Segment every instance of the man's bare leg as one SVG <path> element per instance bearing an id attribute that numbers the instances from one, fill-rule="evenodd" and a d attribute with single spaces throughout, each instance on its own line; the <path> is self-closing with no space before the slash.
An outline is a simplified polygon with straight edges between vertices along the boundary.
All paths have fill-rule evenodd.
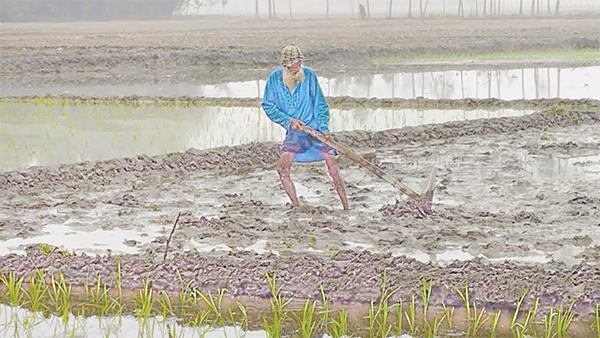
<path id="1" fill-rule="evenodd" d="M 280 159 L 277 170 L 283 187 L 285 191 L 289 197 L 294 207 L 299 207 L 299 200 L 298 200 L 295 188 L 290 176 L 290 169 L 293 160 L 295 156 L 295 153 L 289 152 L 283 152 L 280 157 Z"/>
<path id="2" fill-rule="evenodd" d="M 348 202 L 345 190 L 345 185 L 339 173 L 334 155 L 329 154 L 323 152 L 322 155 L 327 165 L 329 173 L 333 180 L 335 188 L 337 192 L 345 210 L 349 210 Z"/>

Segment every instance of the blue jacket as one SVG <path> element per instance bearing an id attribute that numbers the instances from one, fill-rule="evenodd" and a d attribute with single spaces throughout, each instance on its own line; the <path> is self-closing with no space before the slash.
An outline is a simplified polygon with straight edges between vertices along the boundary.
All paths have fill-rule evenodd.
<path id="1" fill-rule="evenodd" d="M 272 71 L 267 80 L 262 105 L 263 109 L 271 120 L 281 125 L 289 134 L 291 118 L 295 118 L 301 120 L 309 126 L 323 133 L 328 133 L 329 113 L 329 108 L 315 74 L 314 70 L 302 65 L 305 75 L 304 81 L 296 85 L 293 93 L 290 93 L 289 88 L 283 83 L 282 76 L 282 67 Z M 312 146 L 306 152 L 297 154 L 293 161 L 297 162 L 311 162 L 323 159 L 319 150 Z"/>

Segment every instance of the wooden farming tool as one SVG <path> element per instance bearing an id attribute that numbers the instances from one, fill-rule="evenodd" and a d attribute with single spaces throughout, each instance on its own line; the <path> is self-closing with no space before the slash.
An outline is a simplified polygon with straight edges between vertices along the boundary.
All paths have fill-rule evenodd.
<path id="1" fill-rule="evenodd" d="M 303 125 L 302 130 L 323 143 L 334 149 L 375 174 L 382 179 L 391 184 L 398 190 L 412 198 L 419 198 L 422 196 L 407 186 L 398 179 L 390 175 L 374 164 L 363 158 L 347 147 L 339 143 L 332 138 L 325 135 L 309 126 Z M 431 187 L 427 187 L 426 190 L 432 189 Z"/>

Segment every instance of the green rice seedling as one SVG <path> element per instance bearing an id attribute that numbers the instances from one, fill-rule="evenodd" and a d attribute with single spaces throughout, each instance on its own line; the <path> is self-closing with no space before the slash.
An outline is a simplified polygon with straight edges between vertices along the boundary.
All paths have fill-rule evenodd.
<path id="1" fill-rule="evenodd" d="M 319 290 L 321 298 L 322 307 L 323 307 L 322 311 L 319 312 L 322 316 L 320 322 L 320 329 L 324 331 L 324 332 L 328 332 L 328 326 L 330 321 L 329 319 L 329 315 L 331 311 L 329 305 L 329 298 L 327 294 L 325 292 L 322 285 L 319 285 Z"/>
<path id="2" fill-rule="evenodd" d="M 121 261 L 118 257 L 116 261 L 115 281 L 116 286 L 118 294 L 118 299 L 121 300 L 122 298 L 122 282 L 121 265 Z"/>
<path id="3" fill-rule="evenodd" d="M 202 310 L 193 317 L 195 318 L 187 323 L 193 328 L 192 337 L 195 336 L 196 331 L 198 331 L 199 335 L 199 337 L 204 337 L 205 333 L 209 331 L 211 327 L 205 322 L 208 318 L 209 314 L 209 310 Z"/>
<path id="4" fill-rule="evenodd" d="M 427 338 L 434 338 L 438 336 L 438 332 L 441 325 L 444 320 L 444 316 L 441 317 L 443 318 L 434 318 L 433 324 L 429 324 L 429 322 L 425 320 L 425 325 L 426 327 L 424 336 Z"/>
<path id="5" fill-rule="evenodd" d="M 369 338 L 374 338 L 376 335 L 375 328 L 377 320 L 378 315 L 374 300 L 372 299 L 371 299 L 369 304 L 368 319 L 368 323 L 369 325 L 368 330 L 368 334 Z"/>
<path id="6" fill-rule="evenodd" d="M 305 302 L 300 316 L 297 316 L 296 315 L 300 330 L 300 336 L 303 338 L 312 338 L 316 331 L 318 322 L 314 320 L 314 317 L 316 305 L 315 301 L 311 302 L 308 298 Z"/>
<path id="7" fill-rule="evenodd" d="M 598 338 L 600 338 L 600 304 L 596 304 L 594 310 L 594 320 L 592 324 L 591 325 L 597 337 Z"/>
<path id="8" fill-rule="evenodd" d="M 394 307 L 396 315 L 396 323 L 395 332 L 396 336 L 400 336 L 402 335 L 403 315 L 403 308 L 402 303 L 401 301 L 395 304 L 394 303 Z"/>
<path id="9" fill-rule="evenodd" d="M 537 312 L 539 304 L 539 297 L 537 297 L 532 308 L 528 311 L 526 316 L 522 325 L 522 329 L 524 332 L 528 332 L 528 331 L 533 333 L 535 330 L 533 326 Z"/>
<path id="10" fill-rule="evenodd" d="M 397 292 L 399 288 L 391 290 L 387 288 L 386 281 L 386 268 L 382 272 L 382 280 L 379 300 L 375 309 L 375 302 L 371 299 L 369 311 L 369 336 L 376 335 L 380 337 L 386 337 L 391 331 L 392 327 L 388 325 L 389 305 L 388 307 L 389 301 L 393 294 Z M 375 330 L 375 325 L 378 328 Z"/>
<path id="11" fill-rule="evenodd" d="M 283 308 L 290 303 L 292 299 L 284 299 L 281 294 L 283 284 L 278 287 L 276 285 L 276 279 L 275 275 L 271 276 L 265 270 L 265 275 L 272 297 L 270 301 L 271 306 L 272 318 L 270 323 L 263 317 L 263 326 L 269 338 L 280 338 L 283 331 L 283 323 L 287 316 L 287 312 Z"/>
<path id="12" fill-rule="evenodd" d="M 448 329 L 452 329 L 453 327 L 453 317 L 455 308 L 454 307 L 450 308 L 449 309 L 443 301 L 442 304 L 441 303 L 444 313 L 444 317 L 446 320 Z"/>
<path id="13" fill-rule="evenodd" d="M 228 290 L 225 288 L 219 288 L 215 297 L 209 292 L 207 296 L 199 290 L 195 290 L 200 299 L 202 299 L 209 308 L 209 310 L 214 316 L 213 324 L 217 324 L 224 328 L 225 328 L 226 324 L 225 318 L 222 313 L 222 302 L 224 295 Z"/>
<path id="14" fill-rule="evenodd" d="M 496 335 L 497 328 L 499 320 L 501 314 L 501 310 L 499 310 L 495 312 L 492 318 L 491 326 L 490 331 L 490 338 L 494 338 Z"/>
<path id="15" fill-rule="evenodd" d="M 44 276 L 43 271 L 37 269 L 37 275 L 30 278 L 30 288 L 28 294 L 28 302 L 31 307 L 32 312 L 35 314 L 40 311 L 47 309 L 46 305 L 44 303 L 45 296 L 48 291 L 48 287 L 46 284 Z"/>
<path id="16" fill-rule="evenodd" d="M 166 291 L 162 290 L 160 293 L 159 299 L 159 303 L 161 311 L 163 324 L 164 324 L 167 317 L 172 315 L 173 313 L 173 308 L 172 306 L 170 297 Z"/>
<path id="17" fill-rule="evenodd" d="M 528 291 L 528 288 L 526 288 L 518 300 L 515 309 L 511 318 L 511 322 L 510 327 L 512 331 L 516 326 L 517 328 L 517 320 L 520 309 L 523 302 Z"/>
<path id="18" fill-rule="evenodd" d="M 456 288 L 455 289 L 462 301 L 465 307 L 467 324 L 467 332 L 471 332 L 471 326 L 472 320 L 471 313 L 469 296 L 468 289 L 468 283 L 465 279 L 464 288 L 463 290 Z"/>
<path id="19" fill-rule="evenodd" d="M 282 336 L 283 328 L 283 322 L 286 317 L 286 312 L 274 310 L 272 312 L 272 320 L 270 324 L 264 317 L 263 320 L 263 328 L 266 332 L 269 338 L 279 338 Z"/>
<path id="20" fill-rule="evenodd" d="M 179 316 L 184 317 L 187 309 L 196 305 L 197 303 L 197 294 L 193 288 L 194 279 L 184 283 L 183 278 L 179 270 L 176 266 L 175 270 L 180 286 L 181 290 L 178 294 L 178 302 L 180 311 L 179 312 Z"/>
<path id="21" fill-rule="evenodd" d="M 91 305 L 97 309 L 97 313 L 101 316 L 107 316 L 111 308 L 111 301 L 108 295 L 108 291 L 109 289 L 107 285 L 102 283 L 101 277 L 98 273 L 96 280 L 96 282 L 93 289 L 88 289 L 87 285 L 85 285 L 86 290 L 86 294 L 90 297 L 90 301 Z"/>
<path id="22" fill-rule="evenodd" d="M 148 278 L 145 278 L 144 280 L 142 289 L 139 291 L 138 295 L 134 300 L 136 306 L 134 310 L 134 314 L 136 318 L 141 321 L 143 327 L 145 327 L 147 322 L 148 318 L 152 312 L 155 301 L 152 288 L 151 289 L 150 284 Z"/>
<path id="23" fill-rule="evenodd" d="M 236 337 L 243 337 L 245 332 L 248 328 L 248 319 L 247 310 L 245 306 L 240 302 L 236 300 L 235 304 L 240 313 L 242 317 L 239 321 L 236 321 L 233 310 L 232 309 L 228 309 L 230 320 L 232 325 L 236 331 Z"/>
<path id="24" fill-rule="evenodd" d="M 473 309 L 472 313 L 473 315 L 472 330 L 470 334 L 471 337 L 476 337 L 480 329 L 487 320 L 489 320 L 489 317 L 483 317 L 486 311 L 483 307 L 478 311 L 477 307 L 475 302 L 472 302 Z"/>
<path id="25" fill-rule="evenodd" d="M 421 289 L 422 303 L 423 319 L 426 323 L 427 319 L 427 316 L 428 308 L 432 291 L 432 282 L 429 278 L 429 280 L 422 278 L 422 287 Z"/>
<path id="26" fill-rule="evenodd" d="M 15 271 L 10 271 L 7 276 L 3 274 L 0 279 L 7 289 L 9 297 L 8 298 L 9 305 L 13 307 L 19 307 L 22 303 L 22 299 L 23 295 L 22 291 L 23 277 L 17 278 Z"/>
<path id="27" fill-rule="evenodd" d="M 51 286 L 49 295 L 54 306 L 54 310 L 61 314 L 61 315 L 65 329 L 66 330 L 68 322 L 70 310 L 70 302 L 71 284 L 67 285 L 62 272 L 59 272 L 58 279 L 54 279 L 52 275 L 50 284 Z"/>
<path id="28" fill-rule="evenodd" d="M 554 327 L 554 321 L 557 314 L 554 309 L 553 307 L 550 307 L 547 314 L 542 319 L 542 323 L 544 331 L 543 333 L 543 337 L 546 338 L 550 338 L 554 337 L 553 331 Z"/>
<path id="29" fill-rule="evenodd" d="M 574 316 L 574 312 L 572 311 L 574 304 L 573 300 L 567 309 L 563 309 L 562 305 L 559 306 L 557 310 L 556 325 L 556 331 L 559 335 L 566 334 L 568 328 L 571 323 Z"/>
<path id="30" fill-rule="evenodd" d="M 484 317 L 485 312 L 485 308 L 477 309 L 477 305 L 474 301 L 470 303 L 468 288 L 468 283 L 466 280 L 463 290 L 456 288 L 455 289 L 462 301 L 465 306 L 467 325 L 467 334 L 472 337 L 477 335 L 478 331 L 489 318 L 490 317 Z"/>
<path id="31" fill-rule="evenodd" d="M 336 318 L 331 318 L 331 329 L 330 331 L 332 338 L 340 338 L 346 335 L 348 326 L 348 314 L 347 310 L 343 309 L 342 309 L 338 312 L 339 314 L 339 320 L 334 319 Z"/>
<path id="32" fill-rule="evenodd" d="M 415 307 L 415 299 L 414 295 L 411 295 L 411 299 L 409 307 L 408 312 L 405 312 L 405 315 L 409 329 L 409 334 L 415 336 L 418 332 L 419 330 L 416 324 L 416 320 L 415 316 L 416 312 Z"/>

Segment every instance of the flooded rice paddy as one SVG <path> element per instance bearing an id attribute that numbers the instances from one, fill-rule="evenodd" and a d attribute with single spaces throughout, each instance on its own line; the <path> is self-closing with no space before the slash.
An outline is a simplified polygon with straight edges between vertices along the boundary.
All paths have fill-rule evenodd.
<path id="1" fill-rule="evenodd" d="M 398 20 L 254 21 L 223 26 L 221 22 L 72 24 L 3 26 L 0 72 L 2 98 L 0 127 L 0 337 L 201 337 L 257 336 L 314 337 L 432 337 L 436 336 L 507 337 L 545 336 L 600 337 L 600 130 L 596 19 L 557 19 L 437 20 L 400 25 Z M 292 209 L 275 172 L 283 130 L 269 122 L 258 107 L 265 76 L 279 60 L 276 51 L 294 35 L 306 49 L 332 108 L 331 125 L 337 139 L 420 193 L 435 166 L 434 215 L 424 219 L 395 216 L 391 210 L 416 203 L 341 155 L 337 159 L 346 184 L 351 210 L 343 211 L 323 163 L 292 166 L 292 174 L 302 206 Z M 397 68 L 388 62 L 424 53 L 498 53 L 505 50 L 524 51 L 525 60 L 458 62 L 412 60 Z M 562 61 L 552 56 L 563 49 L 567 58 L 584 49 L 587 56 Z M 536 61 L 528 52 L 536 49 L 552 50 Z M 47 94 L 67 95 L 62 99 L 22 97 Z M 298 27 L 312 33 L 297 37 Z M 80 96 L 103 99 L 83 101 Z"/>
<path id="2" fill-rule="evenodd" d="M 420 97 L 434 99 L 494 98 L 506 100 L 522 99 L 563 98 L 569 99 L 588 98 L 600 99 L 600 65 L 586 67 L 562 68 L 541 67 L 537 68 L 470 70 L 454 70 L 406 73 L 373 74 L 358 76 L 342 76 L 331 78 L 320 77 L 319 81 L 325 96 L 337 97 L 342 96 L 372 98 L 400 98 L 407 99 Z M 265 86 L 265 80 L 242 81 L 204 85 L 195 85 L 172 83 L 167 79 L 164 83 L 114 86 L 114 85 L 43 87 L 0 87 L 0 91 L 5 96 L 26 96 L 65 95 L 100 97 L 133 96 L 182 97 L 254 98 L 261 97 Z"/>
<path id="3" fill-rule="evenodd" d="M 573 337 L 585 337 L 594 332 L 594 298 L 599 297 L 600 215 L 596 205 L 600 200 L 600 118 L 596 111 L 569 112 L 578 101 L 542 101 L 535 109 L 481 108 L 487 101 L 475 101 L 462 109 L 356 107 L 332 109 L 331 125 L 338 138 L 420 192 L 432 165 L 438 169 L 434 216 L 423 221 L 387 215 L 386 208 L 404 198 L 390 186 L 342 157 L 339 162 L 353 210 L 342 212 L 322 164 L 296 165 L 292 171 L 302 206 L 291 210 L 274 169 L 282 129 L 272 125 L 258 107 L 191 106 L 145 103 L 141 105 L 105 104 L 35 104 L 31 101 L 4 100 L 3 105 L 3 155 L 19 149 L 27 161 L 56 161 L 49 164 L 13 161 L 18 171 L 7 170 L 0 178 L 4 188 L 0 216 L 0 264 L 5 269 L 31 278 L 33 271 L 46 271 L 55 290 L 45 315 L 3 306 L 1 336 L 68 337 L 177 337 L 271 336 L 259 323 L 272 315 L 267 303 L 269 294 L 258 277 L 267 270 L 276 273 L 297 299 L 314 299 L 318 280 L 336 281 L 326 286 L 333 298 L 359 304 L 348 331 L 355 336 L 370 336 L 367 300 L 376 298 L 382 268 L 389 269 L 390 282 L 403 288 L 393 301 L 404 306 L 401 313 L 404 329 L 386 336 L 415 337 L 474 330 L 467 314 L 461 314 L 460 293 L 450 293 L 465 278 L 461 272 L 447 280 L 447 272 L 473 266 L 484 275 L 472 284 L 473 299 L 486 299 L 478 309 L 489 308 L 486 323 L 473 335 L 513 337 L 520 329 L 511 322 L 513 308 L 497 313 L 499 299 L 516 299 L 537 278 L 551 278 L 542 286 L 568 295 L 547 300 L 539 312 L 558 311 L 563 315 L 581 314 L 568 330 Z M 226 327 L 237 319 L 198 325 L 178 315 L 164 316 L 166 298 L 157 292 L 143 303 L 144 280 L 151 280 L 154 288 L 171 293 L 172 302 L 185 287 L 177 279 L 190 280 L 196 288 L 215 291 L 226 286 L 234 298 L 263 295 L 247 301 L 249 305 L 264 304 L 264 310 L 254 309 L 253 327 Z M 94 297 L 94 291 L 86 291 L 98 275 L 114 293 L 117 284 L 133 296 L 123 301 L 123 313 L 97 316 L 80 297 Z M 418 295 L 424 270 L 436 286 L 432 301 L 438 313 L 431 322 L 412 323 L 409 295 Z M 74 287 L 68 310 L 61 318 L 56 292 L 61 275 Z M 287 330 L 300 331 L 301 303 L 290 307 Z M 558 320 L 550 329 L 527 324 L 525 315 L 518 317 L 529 332 L 558 332 Z M 441 302 L 458 310 L 453 323 L 440 325 L 448 314 L 438 306 Z M 5 273 L 2 290 L 10 303 L 10 280 Z M 530 312 L 536 301 L 533 295 L 523 300 Z M 500 270 L 517 272 L 523 279 L 500 275 Z M 566 308 L 567 299 L 581 299 L 575 309 Z M 195 270 L 200 261 L 218 269 Z M 319 324 L 332 337 L 333 324 Z M 580 107 L 597 107 L 597 101 L 587 100 Z M 579 277 L 565 286 L 572 269 Z M 123 275 L 115 279 L 115 266 L 121 266 Z M 99 156 L 81 163 L 77 157 Z M 311 267 L 302 257 L 310 257 L 316 265 Z M 148 322 L 139 316 L 148 311 Z M 199 306 L 195 319 L 204 313 Z M 151 310 L 142 308 L 151 301 Z"/>
<path id="4" fill-rule="evenodd" d="M 139 107 L 107 105 L 39 105 L 8 101 L 0 103 L 0 148 L 1 170 L 6 171 L 27 168 L 31 166 L 42 166 L 135 156 L 139 154 L 154 155 L 184 151 L 191 148 L 206 149 L 260 142 L 278 142 L 284 138 L 285 131 L 268 119 L 260 107 L 233 107 L 209 106 L 184 108 L 153 105 Z M 371 132 L 412 126 L 497 117 L 520 116 L 531 114 L 534 110 L 499 109 L 495 110 L 479 109 L 410 109 L 356 108 L 352 109 L 331 109 L 330 129 L 334 132 L 362 130 Z"/>

